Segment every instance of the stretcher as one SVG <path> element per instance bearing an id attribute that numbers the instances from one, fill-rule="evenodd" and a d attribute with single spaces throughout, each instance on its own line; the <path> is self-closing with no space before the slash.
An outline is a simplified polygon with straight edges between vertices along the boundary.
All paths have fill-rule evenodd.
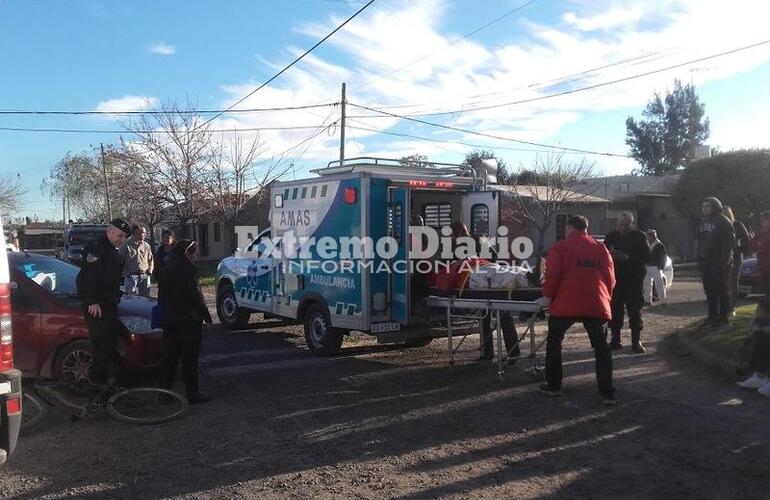
<path id="1" fill-rule="evenodd" d="M 502 289 L 468 289 L 462 286 L 459 290 L 443 291 L 436 288 L 429 289 L 427 303 L 429 307 L 445 309 L 449 358 L 450 365 L 454 365 L 454 354 L 468 335 L 464 335 L 455 349 L 453 342 L 452 320 L 475 320 L 482 321 L 487 318 L 494 321 L 494 328 L 496 332 L 498 375 L 504 376 L 503 363 L 502 332 L 501 313 L 508 312 L 526 318 L 526 328 L 519 337 L 517 330 L 517 342 L 519 343 L 529 336 L 530 342 L 530 371 L 536 376 L 540 373 L 537 364 L 537 353 L 545 343 L 545 338 L 538 343 L 535 334 L 535 323 L 542 315 L 543 309 L 537 301 L 542 295 L 542 288 Z"/>

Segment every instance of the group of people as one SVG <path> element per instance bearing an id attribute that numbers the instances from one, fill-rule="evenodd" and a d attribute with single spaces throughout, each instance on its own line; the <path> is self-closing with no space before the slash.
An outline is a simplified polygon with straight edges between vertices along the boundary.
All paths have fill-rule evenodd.
<path id="1" fill-rule="evenodd" d="M 623 212 L 618 219 L 618 228 L 607 235 L 603 244 L 588 236 L 588 220 L 579 214 L 568 218 L 568 235 L 548 251 L 543 296 L 540 300 L 542 306 L 550 307 L 546 353 L 546 381 L 540 388 L 548 394 L 560 394 L 562 380 L 561 348 L 565 332 L 576 322 L 583 323 L 595 352 L 597 381 L 604 404 L 614 404 L 616 400 L 612 379 L 612 363 L 611 350 L 621 349 L 621 331 L 627 311 L 631 333 L 632 350 L 637 353 L 645 353 L 640 337 L 644 326 L 642 312 L 645 302 L 651 303 L 653 299 L 648 283 L 654 282 L 659 301 L 666 303 L 665 283 L 661 275 L 667 259 L 665 247 L 652 229 L 645 234 L 633 227 L 634 221 L 632 214 Z M 709 197 L 702 203 L 702 217 L 698 227 L 698 253 L 700 269 L 708 306 L 707 327 L 728 325 L 738 297 L 738 280 L 743 258 L 755 250 L 766 293 L 770 293 L 770 211 L 761 215 L 761 230 L 758 236 L 753 235 L 717 198 Z M 770 396 L 770 305 L 766 296 L 758 306 L 747 356 L 748 367 L 753 371 L 749 378 L 739 383 L 743 387 L 758 389 L 764 395 Z M 608 344 L 608 326 L 611 337 Z"/>
<path id="2" fill-rule="evenodd" d="M 164 334 L 164 355 L 161 370 L 160 382 L 163 387 L 170 388 L 180 359 L 187 398 L 193 404 L 206 402 L 210 399 L 199 392 L 198 367 L 203 322 L 211 323 L 212 319 L 199 288 L 197 271 L 193 263 L 198 252 L 195 241 L 183 239 L 175 242 L 173 232 L 167 230 L 163 235 L 163 243 L 153 257 L 149 244 L 145 241 L 146 229 L 137 226 L 131 227 L 123 219 L 113 219 L 105 233 L 84 249 L 81 268 L 77 278 L 77 287 L 86 323 L 94 349 L 94 354 L 91 375 L 92 382 L 106 384 L 111 379 L 111 368 L 117 366 L 117 347 L 118 335 L 122 328 L 118 318 L 118 305 L 123 294 L 137 294 L 149 296 L 151 275 L 158 284 L 158 310 Z M 119 288 L 124 284 L 124 292 Z"/>

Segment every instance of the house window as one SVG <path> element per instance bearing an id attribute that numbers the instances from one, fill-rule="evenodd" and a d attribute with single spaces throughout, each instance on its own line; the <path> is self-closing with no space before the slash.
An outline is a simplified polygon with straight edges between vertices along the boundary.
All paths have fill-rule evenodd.
<path id="1" fill-rule="evenodd" d="M 289 188 L 286 188 L 283 195 L 283 199 L 287 199 L 286 200 L 290 199 L 289 196 L 289 192 L 290 192 Z"/>
<path id="2" fill-rule="evenodd" d="M 327 193 L 327 185 L 323 185 L 321 188 L 320 198 L 321 197 L 326 197 Z"/>
<path id="3" fill-rule="evenodd" d="M 218 243 L 221 239 L 221 227 L 220 223 L 216 222 L 213 225 L 214 237 L 214 241 Z"/>
<path id="4" fill-rule="evenodd" d="M 567 223 L 569 219 L 573 214 L 557 214 L 556 219 L 556 238 L 558 242 L 565 239 L 567 231 Z"/>
<path id="5" fill-rule="evenodd" d="M 489 207 L 485 204 L 474 204 L 471 208 L 471 225 L 470 230 L 472 235 L 477 237 L 481 236 L 485 237 L 489 237 Z"/>
<path id="6" fill-rule="evenodd" d="M 316 197 L 317 191 L 317 186 L 313 185 L 315 186 L 312 186 L 310 196 L 311 199 Z"/>
<path id="7" fill-rule="evenodd" d="M 301 195 L 301 199 L 306 199 L 307 195 L 307 188 L 306 186 L 302 188 Z"/>
<path id="8" fill-rule="evenodd" d="M 432 203 L 423 205 L 423 217 L 426 225 L 435 228 L 439 228 L 451 225 L 452 219 L 452 205 L 448 203 Z"/>

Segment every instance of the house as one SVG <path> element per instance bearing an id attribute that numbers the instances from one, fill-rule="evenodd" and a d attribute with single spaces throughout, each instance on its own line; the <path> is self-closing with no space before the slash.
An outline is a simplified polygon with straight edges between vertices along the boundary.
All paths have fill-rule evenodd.
<path id="1" fill-rule="evenodd" d="M 613 229 L 618 215 L 625 210 L 634 214 L 639 230 L 655 229 L 673 260 L 683 262 L 691 261 L 696 257 L 695 248 L 696 235 L 694 221 L 680 214 L 673 205 L 672 194 L 680 178 L 680 174 L 672 174 L 664 176 L 639 176 L 629 175 L 602 177 L 587 180 L 573 186 L 574 190 L 600 196 L 612 202 L 607 211 L 607 230 Z"/>
<path id="2" fill-rule="evenodd" d="M 543 235 L 542 248 L 546 251 L 558 241 L 565 238 L 567 230 L 567 221 L 570 216 L 578 214 L 587 217 L 590 225 L 589 233 L 603 235 L 608 230 L 606 224 L 609 201 L 601 197 L 572 190 L 554 190 L 542 185 L 490 185 L 491 189 L 504 193 L 500 200 L 500 224 L 508 228 L 510 239 L 520 236 L 527 236 L 532 240 L 536 251 L 540 238 L 538 226 L 544 226 L 544 216 L 538 208 L 539 199 L 547 207 L 549 198 L 563 200 Z M 523 215 L 521 204 L 525 205 L 527 212 L 535 218 L 537 224 L 527 223 Z"/>

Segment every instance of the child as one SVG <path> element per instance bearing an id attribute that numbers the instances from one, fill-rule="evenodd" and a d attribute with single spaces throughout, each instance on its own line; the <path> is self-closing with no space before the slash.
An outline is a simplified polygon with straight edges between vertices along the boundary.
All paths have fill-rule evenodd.
<path id="1" fill-rule="evenodd" d="M 770 353 L 770 305 L 767 296 L 758 302 L 755 318 L 752 324 L 752 336 L 749 342 L 748 349 L 748 366 L 753 372 L 751 376 L 747 379 L 738 383 L 738 386 L 749 389 L 757 389 L 759 393 L 766 397 L 770 397 Z"/>

